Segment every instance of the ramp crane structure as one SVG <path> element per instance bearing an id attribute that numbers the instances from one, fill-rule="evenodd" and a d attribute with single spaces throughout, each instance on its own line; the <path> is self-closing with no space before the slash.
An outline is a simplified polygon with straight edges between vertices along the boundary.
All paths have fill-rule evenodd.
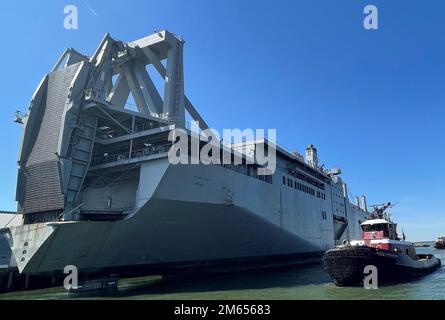
<path id="1" fill-rule="evenodd" d="M 127 161 L 133 157 L 134 140 L 154 128 L 171 127 L 186 128 L 185 115 L 187 111 L 203 130 L 209 127 L 184 93 L 183 52 L 184 40 L 163 29 L 139 40 L 126 43 L 114 39 L 107 33 L 92 57 L 88 57 L 72 49 L 66 49 L 50 73 L 44 76 L 32 97 L 28 113 L 20 117 L 20 121 L 25 125 L 18 162 L 19 168 L 16 198 L 19 211 L 24 213 L 26 223 L 46 222 L 60 220 L 79 220 L 82 203 L 78 200 L 96 153 L 104 150 L 101 146 L 116 142 L 125 143 L 128 148 Z M 147 69 L 149 65 L 153 66 L 163 80 L 163 97 Z M 108 158 L 109 152 L 105 151 L 101 155 Z M 134 105 L 128 103 L 130 98 Z"/>

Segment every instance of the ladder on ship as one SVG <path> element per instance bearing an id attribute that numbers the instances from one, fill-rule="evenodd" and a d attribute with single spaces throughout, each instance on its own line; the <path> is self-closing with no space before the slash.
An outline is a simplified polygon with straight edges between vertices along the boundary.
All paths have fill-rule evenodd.
<path id="1" fill-rule="evenodd" d="M 66 203 L 65 210 L 70 211 L 78 205 L 78 198 L 84 181 L 89 169 L 92 157 L 97 127 L 98 119 L 94 117 L 83 115 L 80 119 L 78 127 L 74 131 L 70 145 L 71 153 L 70 151 L 71 168 L 68 180 L 66 186 Z"/>

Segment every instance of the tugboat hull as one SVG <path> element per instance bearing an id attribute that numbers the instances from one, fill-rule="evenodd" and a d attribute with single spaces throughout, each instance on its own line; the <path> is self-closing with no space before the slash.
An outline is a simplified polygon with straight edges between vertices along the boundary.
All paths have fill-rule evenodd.
<path id="1" fill-rule="evenodd" d="M 439 241 L 441 242 L 437 241 L 439 242 L 435 242 L 434 247 L 437 249 L 445 249 L 445 242 Z"/>
<path id="2" fill-rule="evenodd" d="M 323 268 L 331 277 L 337 286 L 358 286 L 363 284 L 364 275 L 364 270 L 366 266 L 371 265 L 377 267 L 378 275 L 378 284 L 380 285 L 385 283 L 401 281 L 411 279 L 431 272 L 435 270 L 441 265 L 441 261 L 432 255 L 418 255 L 418 260 L 413 259 L 407 255 L 390 251 L 363 246 L 345 246 L 332 249 L 326 252 L 323 258 Z"/>

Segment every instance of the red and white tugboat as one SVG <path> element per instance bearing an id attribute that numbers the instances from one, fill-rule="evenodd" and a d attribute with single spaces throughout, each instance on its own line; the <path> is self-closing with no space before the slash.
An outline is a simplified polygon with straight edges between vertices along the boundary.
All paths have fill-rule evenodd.
<path id="1" fill-rule="evenodd" d="M 403 240 L 399 238 L 396 230 L 397 226 L 384 211 L 392 205 L 388 204 L 374 207 L 374 211 L 370 219 L 361 224 L 362 230 L 362 240 L 351 241 L 326 252 L 323 258 L 323 268 L 331 277 L 337 286 L 354 286 L 361 285 L 365 276 L 364 271 L 365 267 L 369 265 L 377 267 L 378 279 L 378 284 L 410 279 L 414 277 L 434 271 L 441 265 L 441 260 L 430 254 L 417 254 L 412 243 L 405 241 L 405 237 L 403 234 Z"/>
<path id="2" fill-rule="evenodd" d="M 435 241 L 434 243 L 434 247 L 437 249 L 445 249 L 445 237 L 444 235 L 440 235 Z"/>

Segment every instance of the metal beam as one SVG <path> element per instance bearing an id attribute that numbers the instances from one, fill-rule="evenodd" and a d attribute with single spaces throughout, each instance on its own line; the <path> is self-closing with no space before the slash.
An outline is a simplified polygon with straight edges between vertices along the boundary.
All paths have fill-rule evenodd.
<path id="1" fill-rule="evenodd" d="M 113 74 L 110 72 L 106 74 L 105 84 L 105 88 L 107 97 L 109 97 L 113 88 L 113 80 L 112 82 Z"/>
<path id="2" fill-rule="evenodd" d="M 128 99 L 130 93 L 130 89 L 128 85 L 128 83 L 124 75 L 120 73 L 108 97 L 109 102 L 113 105 L 119 108 L 123 109 L 125 108 L 125 104 Z"/>
<path id="3" fill-rule="evenodd" d="M 146 66 L 141 63 L 136 63 L 134 67 L 135 74 L 140 86 L 140 88 L 151 111 L 157 114 L 162 114 L 162 108 L 163 102 L 161 97 L 156 87 L 150 77 L 146 69 Z"/>
<path id="4" fill-rule="evenodd" d="M 166 70 L 164 66 L 154 52 L 148 47 L 144 47 L 146 48 L 142 48 L 143 53 L 144 53 L 151 63 L 162 77 L 165 81 L 166 74 Z"/>
<path id="5" fill-rule="evenodd" d="M 98 59 L 99 55 L 103 49 L 103 48 L 108 40 L 110 38 L 111 38 L 109 33 L 106 33 L 100 44 L 96 50 L 93 56 L 91 57 L 90 62 L 93 62 Z"/>
<path id="6" fill-rule="evenodd" d="M 133 138 L 130 139 L 129 155 L 129 159 L 130 159 L 132 154 L 133 148 Z M 131 135 L 134 135 L 135 127 L 135 116 L 132 117 L 132 122 Z"/>
<path id="7" fill-rule="evenodd" d="M 69 66 L 82 61 L 85 62 L 86 62 L 90 59 L 75 50 L 71 48 L 70 47 L 68 54 L 68 58 L 65 66 Z"/>
<path id="8" fill-rule="evenodd" d="M 141 48 L 144 53 L 149 60 L 153 65 L 158 72 L 165 80 L 166 78 L 166 73 L 167 73 L 166 69 L 154 52 L 148 47 L 144 47 L 146 48 Z M 185 107 L 195 121 L 197 121 L 201 130 L 205 130 L 209 128 L 209 127 L 205 121 L 187 97 L 185 95 Z"/>
<path id="9" fill-rule="evenodd" d="M 99 138 L 95 140 L 95 142 L 100 144 L 105 145 L 113 144 L 119 142 L 127 141 L 131 139 L 136 139 L 138 138 L 151 136 L 155 134 L 162 133 L 167 133 L 175 128 L 174 125 L 165 125 L 160 127 L 137 132 L 132 134 L 124 135 L 115 138 L 103 139 Z"/>
<path id="10" fill-rule="evenodd" d="M 99 110 L 101 111 L 114 122 L 122 128 L 128 133 L 131 133 L 129 129 L 122 124 L 111 115 L 102 108 L 101 106 L 97 105 L 96 105 Z"/>
<path id="11" fill-rule="evenodd" d="M 138 111 L 142 113 L 149 114 L 149 108 L 144 98 L 144 96 L 140 87 L 136 76 L 134 71 L 132 67 L 131 67 L 127 65 L 123 66 L 123 71 L 125 76 L 131 92 L 138 108 Z"/>
<path id="12" fill-rule="evenodd" d="M 194 120 L 198 122 L 200 129 L 203 130 L 209 129 L 209 127 L 205 121 L 201 116 L 199 113 L 192 104 L 186 96 L 185 98 L 185 107 L 186 109 Z"/>
<path id="13" fill-rule="evenodd" d="M 58 60 L 55 65 L 52 69 L 51 72 L 53 72 L 59 68 L 61 64 L 64 60 L 70 51 L 70 49 L 65 49 L 65 50 L 62 55 Z"/>

